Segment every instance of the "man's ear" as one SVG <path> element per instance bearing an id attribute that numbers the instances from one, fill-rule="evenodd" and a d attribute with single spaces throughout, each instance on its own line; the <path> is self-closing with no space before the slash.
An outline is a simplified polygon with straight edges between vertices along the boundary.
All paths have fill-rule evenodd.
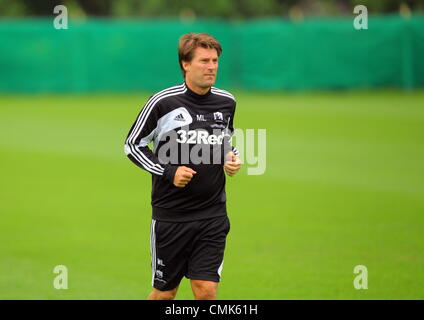
<path id="1" fill-rule="evenodd" d="M 182 64 L 183 68 L 187 74 L 187 72 L 191 62 L 187 61 L 182 61 Z"/>

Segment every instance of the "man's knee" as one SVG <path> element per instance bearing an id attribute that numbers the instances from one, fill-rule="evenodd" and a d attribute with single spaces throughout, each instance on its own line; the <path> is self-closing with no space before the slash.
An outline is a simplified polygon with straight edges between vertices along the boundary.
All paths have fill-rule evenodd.
<path id="1" fill-rule="evenodd" d="M 177 291 L 178 287 L 176 288 L 171 290 L 165 291 L 161 291 L 155 288 L 153 290 L 148 297 L 148 300 L 172 300 L 175 298 Z"/>
<path id="2" fill-rule="evenodd" d="M 216 299 L 217 289 L 218 284 L 216 282 L 199 280 L 191 280 L 191 284 L 193 292 L 194 295 L 196 300 L 214 300 Z"/>

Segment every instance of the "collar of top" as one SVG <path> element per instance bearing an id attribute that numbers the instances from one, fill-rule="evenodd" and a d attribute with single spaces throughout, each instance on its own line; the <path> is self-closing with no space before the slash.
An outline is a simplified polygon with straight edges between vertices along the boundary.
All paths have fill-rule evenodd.
<path id="1" fill-rule="evenodd" d="M 197 99 L 204 99 L 208 97 L 211 93 L 211 88 L 209 88 L 208 92 L 202 95 L 196 93 L 190 89 L 186 82 L 184 82 L 184 84 L 187 90 L 186 93 L 187 94 Z"/>

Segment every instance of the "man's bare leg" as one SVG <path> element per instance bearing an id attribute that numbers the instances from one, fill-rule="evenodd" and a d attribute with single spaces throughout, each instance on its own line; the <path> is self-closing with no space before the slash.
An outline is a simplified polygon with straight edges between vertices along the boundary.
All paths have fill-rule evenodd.
<path id="1" fill-rule="evenodd" d="M 218 284 L 217 282 L 201 280 L 191 280 L 191 285 L 195 300 L 216 300 Z"/>
<path id="2" fill-rule="evenodd" d="M 147 299 L 148 300 L 173 300 L 175 297 L 178 289 L 178 285 L 177 287 L 171 290 L 165 291 L 161 291 L 155 288 L 154 287 L 152 291 L 149 295 Z"/>

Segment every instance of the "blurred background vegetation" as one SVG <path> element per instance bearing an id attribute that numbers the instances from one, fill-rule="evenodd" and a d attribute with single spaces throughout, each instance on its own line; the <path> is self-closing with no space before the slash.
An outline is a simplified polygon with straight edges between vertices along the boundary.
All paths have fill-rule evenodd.
<path id="1" fill-rule="evenodd" d="M 217 17 L 232 19 L 246 19 L 264 17 L 277 17 L 340 16 L 351 15 L 353 6 L 360 4 L 367 6 L 370 13 L 377 14 L 383 14 L 399 12 L 406 14 L 411 12 L 424 11 L 424 1 L 420 0 L 297 0 L 218 0 L 209 2 L 186 0 L 122 0 L 118 1 L 106 0 L 47 0 L 43 1 L 25 0 L 0 0 L 0 17 L 48 16 L 52 15 L 52 9 L 57 5 L 66 5 L 74 17 L 96 16 L 105 17 L 130 17 L 135 18 L 168 17 L 175 16 L 196 18 Z"/>

